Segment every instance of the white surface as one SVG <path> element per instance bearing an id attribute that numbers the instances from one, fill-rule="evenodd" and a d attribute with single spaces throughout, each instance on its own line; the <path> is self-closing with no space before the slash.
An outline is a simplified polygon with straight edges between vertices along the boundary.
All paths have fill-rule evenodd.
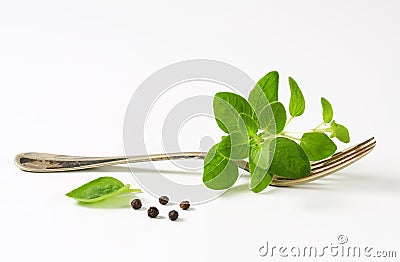
<path id="1" fill-rule="evenodd" d="M 267 241 L 278 245 L 323 245 L 336 242 L 339 234 L 346 234 L 351 245 L 369 245 L 382 250 L 396 250 L 399 258 L 400 209 L 399 200 L 400 175 L 398 169 L 398 112 L 400 53 L 400 4 L 396 1 L 250 1 L 242 4 L 232 1 L 202 1 L 195 3 L 183 1 L 1 1 L 0 7 L 0 107 L 2 120 L 0 142 L 1 190 L 0 261 L 174 261 L 213 261 L 217 260 L 248 261 L 266 261 L 272 258 L 258 256 L 258 248 Z M 123 117 L 128 102 L 136 87 L 153 72 L 171 63 L 194 58 L 209 58 L 231 63 L 257 79 L 270 70 L 278 70 L 285 79 L 290 74 L 298 81 L 305 95 L 308 109 L 304 118 L 293 123 L 293 129 L 300 123 L 318 123 L 320 118 L 319 96 L 324 96 L 332 100 L 336 117 L 350 129 L 353 144 L 374 135 L 379 144 L 370 156 L 334 176 L 296 188 L 272 188 L 261 194 L 247 192 L 245 177 L 232 190 L 216 200 L 180 214 L 183 219 L 177 224 L 166 219 L 149 220 L 144 211 L 136 212 L 129 208 L 91 208 L 78 205 L 63 195 L 73 188 L 102 175 L 112 175 L 127 183 L 135 184 L 131 175 L 124 167 L 109 173 L 99 171 L 57 174 L 32 174 L 19 171 L 13 164 L 13 156 L 20 152 L 32 151 L 82 155 L 119 155 L 123 153 L 122 136 Z M 144 193 L 140 195 L 147 206 L 157 201 Z M 287 95 L 287 82 L 282 80 L 281 97 Z M 161 209 L 165 214 L 172 206 Z"/>

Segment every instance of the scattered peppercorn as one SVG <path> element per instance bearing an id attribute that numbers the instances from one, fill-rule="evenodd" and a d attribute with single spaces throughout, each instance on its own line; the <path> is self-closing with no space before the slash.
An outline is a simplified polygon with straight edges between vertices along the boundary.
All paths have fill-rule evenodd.
<path id="1" fill-rule="evenodd" d="M 190 205 L 189 201 L 182 201 L 180 204 L 180 208 L 184 210 L 187 210 L 190 206 Z"/>
<path id="2" fill-rule="evenodd" d="M 136 210 L 141 208 L 142 206 L 141 200 L 139 199 L 133 199 L 131 202 L 131 204 L 132 208 Z"/>
<path id="3" fill-rule="evenodd" d="M 161 196 L 159 199 L 159 201 L 161 205 L 165 205 L 169 202 L 169 198 L 166 196 Z"/>
<path id="4" fill-rule="evenodd" d="M 173 210 L 171 211 L 170 211 L 168 215 L 170 220 L 173 221 L 175 221 L 177 219 L 179 215 L 177 211 Z"/>
<path id="5" fill-rule="evenodd" d="M 155 207 L 150 207 L 147 212 L 149 217 L 154 218 L 158 216 L 159 212 L 159 210 Z"/>

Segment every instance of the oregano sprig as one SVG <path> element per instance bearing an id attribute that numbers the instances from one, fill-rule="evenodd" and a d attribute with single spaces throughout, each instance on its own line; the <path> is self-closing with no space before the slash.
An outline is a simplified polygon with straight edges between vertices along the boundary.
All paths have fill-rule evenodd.
<path id="1" fill-rule="evenodd" d="M 314 128 L 306 132 L 301 132 L 301 137 L 293 136 L 285 130 L 289 123 L 294 119 L 302 115 L 305 111 L 305 100 L 302 92 L 297 83 L 292 77 L 288 78 L 291 95 L 289 105 L 289 119 L 284 105 L 278 101 L 279 75 L 277 71 L 272 71 L 259 80 L 256 85 L 251 91 L 247 100 L 240 95 L 228 92 L 217 93 L 214 98 L 213 107 L 216 120 L 218 125 L 227 135 L 222 137 L 221 141 L 210 149 L 205 159 L 203 181 L 207 187 L 218 190 L 230 188 L 238 178 L 238 167 L 235 161 L 240 160 L 248 160 L 251 178 L 249 187 L 252 191 L 257 193 L 262 191 L 271 183 L 273 176 L 297 179 L 309 175 L 311 171 L 310 162 L 324 159 L 336 153 L 337 147 L 332 138 L 337 138 L 340 142 L 349 143 L 350 137 L 347 128 L 333 120 L 333 109 L 331 103 L 326 98 L 321 98 L 322 112 L 323 121 Z"/>

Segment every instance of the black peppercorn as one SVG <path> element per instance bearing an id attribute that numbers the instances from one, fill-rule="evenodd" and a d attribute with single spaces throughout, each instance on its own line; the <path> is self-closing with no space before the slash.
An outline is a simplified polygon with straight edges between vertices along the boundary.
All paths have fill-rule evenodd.
<path id="1" fill-rule="evenodd" d="M 161 196 L 159 199 L 159 203 L 163 205 L 165 205 L 169 202 L 169 198 L 166 196 Z"/>
<path id="2" fill-rule="evenodd" d="M 190 205 L 189 201 L 182 201 L 180 204 L 180 208 L 184 210 L 187 210 L 190 206 Z"/>
<path id="3" fill-rule="evenodd" d="M 155 207 L 150 207 L 147 212 L 149 217 L 154 218 L 158 216 L 159 212 L 159 210 Z"/>
<path id="4" fill-rule="evenodd" d="M 132 208 L 136 210 L 141 208 L 142 206 L 141 200 L 139 199 L 135 199 L 131 201 L 131 204 Z"/>
<path id="5" fill-rule="evenodd" d="M 173 221 L 175 221 L 177 219 L 179 215 L 177 211 L 173 210 L 171 211 L 170 211 L 168 215 L 170 220 Z"/>

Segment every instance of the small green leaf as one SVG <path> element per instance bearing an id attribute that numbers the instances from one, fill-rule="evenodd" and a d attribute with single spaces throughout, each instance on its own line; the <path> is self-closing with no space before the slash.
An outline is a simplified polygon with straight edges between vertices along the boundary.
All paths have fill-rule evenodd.
<path id="1" fill-rule="evenodd" d="M 268 129 L 268 132 L 271 133 L 275 134 L 275 127 L 273 114 L 272 109 L 269 105 L 270 105 L 270 103 L 267 98 L 263 91 L 260 87 L 256 85 L 251 91 L 249 95 L 249 99 L 248 99 L 250 104 L 254 110 L 259 127 L 260 128 L 264 130 Z"/>
<path id="2" fill-rule="evenodd" d="M 262 191 L 267 187 L 269 186 L 272 181 L 273 175 L 272 175 L 266 170 L 260 168 L 256 168 L 252 173 L 251 175 L 250 188 L 254 193 L 258 193 Z"/>
<path id="3" fill-rule="evenodd" d="M 232 133 L 231 135 L 222 137 L 222 141 L 218 144 L 217 150 L 219 154 L 220 154 L 226 158 L 233 160 L 240 160 L 245 158 L 248 157 L 249 153 L 249 141 L 248 137 L 245 137 L 241 135 L 236 136 L 237 133 Z"/>
<path id="4" fill-rule="evenodd" d="M 217 93 L 214 99 L 213 104 L 215 117 L 219 126 L 230 135 L 228 138 L 223 139 L 220 146 L 219 151 L 224 157 L 232 159 L 242 159 L 247 157 L 249 153 L 249 144 L 250 142 L 249 137 L 255 134 L 258 130 L 258 123 L 253 119 L 254 115 L 253 109 L 251 107 L 245 99 L 235 94 L 226 92 Z M 235 150 L 231 150 L 232 147 Z"/>
<path id="5" fill-rule="evenodd" d="M 336 152 L 337 147 L 333 141 L 324 133 L 312 132 L 304 133 L 301 139 L 300 145 L 311 161 L 316 161 L 324 159 L 332 155 Z"/>
<path id="6" fill-rule="evenodd" d="M 258 123 L 257 118 L 252 108 L 245 98 L 233 93 L 227 92 L 220 92 L 215 95 L 213 103 L 214 114 L 218 125 L 223 131 L 229 134 L 239 129 L 242 129 L 241 125 L 244 125 L 239 122 L 243 122 L 249 134 L 255 134 L 258 130 Z"/>
<path id="7" fill-rule="evenodd" d="M 211 189 L 220 190 L 230 188 L 234 184 L 238 177 L 238 167 L 235 162 L 234 162 L 220 154 L 217 150 L 218 144 L 216 144 L 209 150 L 205 158 L 204 163 L 203 181 L 206 186 Z"/>
<path id="8" fill-rule="evenodd" d="M 299 178 L 307 176 L 310 174 L 311 170 L 310 162 L 306 154 L 302 148 L 295 142 L 289 139 L 282 137 L 277 137 L 275 143 L 275 151 L 273 159 L 270 167 L 269 172 L 274 175 L 287 178 Z"/>
<path id="9" fill-rule="evenodd" d="M 250 152 L 249 159 L 250 174 L 251 178 L 250 183 L 250 188 L 253 192 L 257 193 L 262 191 L 271 183 L 272 179 L 272 175 L 267 172 L 272 161 L 273 153 L 273 144 L 270 143 L 272 142 L 268 140 L 261 144 L 252 147 Z"/>
<path id="10" fill-rule="evenodd" d="M 278 100 L 278 94 L 279 76 L 278 72 L 274 71 L 272 71 L 268 73 L 257 82 L 257 86 L 259 86 L 260 87 L 270 103 Z"/>
<path id="11" fill-rule="evenodd" d="M 250 165 L 250 169 L 251 171 L 253 165 L 253 167 L 258 167 L 262 169 L 268 170 L 271 164 L 272 160 L 274 154 L 275 142 L 274 140 L 267 140 L 265 141 L 252 147 L 250 151 L 249 159 Z"/>
<path id="12" fill-rule="evenodd" d="M 332 121 L 331 124 L 331 128 L 332 132 L 331 134 L 331 138 L 335 137 L 339 140 L 344 143 L 348 143 L 350 142 L 350 138 L 348 129 L 344 126 L 340 124 L 338 124 L 334 121 Z"/>
<path id="13" fill-rule="evenodd" d="M 328 123 L 332 121 L 333 115 L 333 110 L 332 106 L 328 100 L 322 97 L 321 96 L 321 101 L 323 112 L 323 119 L 325 123 Z"/>
<path id="14" fill-rule="evenodd" d="M 270 104 L 274 116 L 275 122 L 275 133 L 278 134 L 282 132 L 285 126 L 287 118 L 286 111 L 284 105 L 281 103 L 276 101 Z"/>
<path id="15" fill-rule="evenodd" d="M 252 135 L 256 134 L 259 128 L 259 123 L 258 123 L 256 115 L 250 116 L 246 114 L 242 113 L 240 113 L 240 116 L 242 120 L 243 120 L 245 124 L 247 129 L 248 135 Z"/>
<path id="16" fill-rule="evenodd" d="M 291 93 L 290 101 L 289 106 L 289 111 L 291 115 L 291 116 L 295 117 L 299 116 L 303 114 L 305 109 L 305 101 L 302 93 L 296 82 L 293 78 L 289 77 L 289 82 Z"/>
<path id="17" fill-rule="evenodd" d="M 129 184 L 124 185 L 121 181 L 112 177 L 101 177 L 91 181 L 73 190 L 66 194 L 66 196 L 73 198 L 81 202 L 96 202 L 121 194 L 131 192 L 141 192 L 140 189 L 131 189 Z"/>

